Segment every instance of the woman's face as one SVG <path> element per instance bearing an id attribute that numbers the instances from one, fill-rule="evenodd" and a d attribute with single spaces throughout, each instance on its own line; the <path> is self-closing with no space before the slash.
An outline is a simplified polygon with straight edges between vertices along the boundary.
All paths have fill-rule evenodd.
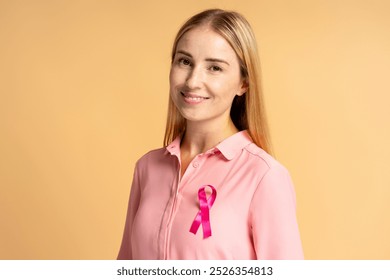
<path id="1" fill-rule="evenodd" d="M 201 26 L 186 32 L 178 42 L 170 73 L 170 94 L 173 101 L 183 117 L 189 122 L 212 121 L 220 122 L 221 126 L 230 121 L 230 111 L 233 99 L 237 95 L 242 95 L 247 89 L 246 84 L 240 74 L 240 68 L 238 59 L 234 51 L 227 41 L 209 27 L 205 26 Z"/>

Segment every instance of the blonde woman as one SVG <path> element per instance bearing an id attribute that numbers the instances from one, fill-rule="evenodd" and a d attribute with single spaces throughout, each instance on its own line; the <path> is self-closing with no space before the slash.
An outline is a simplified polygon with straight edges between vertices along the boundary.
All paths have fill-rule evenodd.
<path id="1" fill-rule="evenodd" d="M 259 66 L 256 42 L 250 26 L 243 16 L 235 12 L 214 9 L 204 11 L 190 18 L 180 29 L 173 44 L 170 77 L 169 109 L 163 148 L 151 151 L 138 160 L 134 173 L 124 233 L 118 259 L 302 259 L 303 255 L 295 211 L 295 194 L 288 171 L 270 155 L 270 145 L 259 80 Z"/>

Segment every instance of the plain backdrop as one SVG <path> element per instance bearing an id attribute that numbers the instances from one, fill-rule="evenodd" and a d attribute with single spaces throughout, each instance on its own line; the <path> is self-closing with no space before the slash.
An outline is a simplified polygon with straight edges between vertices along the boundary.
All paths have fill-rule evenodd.
<path id="1" fill-rule="evenodd" d="M 141 155 L 152 149 L 161 147 L 166 119 L 171 45 L 176 32 L 188 17 L 206 8 L 234 9 L 245 15 L 252 25 L 258 41 L 262 66 L 263 87 L 276 158 L 289 169 L 295 185 L 298 206 L 297 212 L 306 259 L 390 259 L 390 109 L 390 0 L 324 0 L 182 1 L 176 0 L 156 1 L 18 0 L 12 1 L 0 0 L 0 259 L 116 259 L 122 235 L 134 165 Z"/>

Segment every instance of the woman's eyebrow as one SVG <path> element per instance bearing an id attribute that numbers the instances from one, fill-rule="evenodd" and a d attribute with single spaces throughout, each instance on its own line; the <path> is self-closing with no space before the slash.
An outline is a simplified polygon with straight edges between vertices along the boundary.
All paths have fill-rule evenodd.
<path id="1" fill-rule="evenodd" d="M 218 62 L 227 64 L 229 66 L 230 64 L 226 61 L 221 59 L 215 58 L 207 58 L 204 60 L 212 62 Z"/>
<path id="2" fill-rule="evenodd" d="M 228 62 L 222 59 L 216 58 L 206 58 L 205 61 L 213 62 L 217 62 L 224 63 L 228 65 L 231 65 Z M 177 53 L 182 54 L 191 58 L 192 58 L 192 55 L 191 54 L 187 52 L 182 50 L 178 50 Z"/>
<path id="3" fill-rule="evenodd" d="M 191 54 L 187 52 L 182 50 L 179 50 L 176 52 L 187 56 L 191 58 L 192 58 L 192 55 Z"/>

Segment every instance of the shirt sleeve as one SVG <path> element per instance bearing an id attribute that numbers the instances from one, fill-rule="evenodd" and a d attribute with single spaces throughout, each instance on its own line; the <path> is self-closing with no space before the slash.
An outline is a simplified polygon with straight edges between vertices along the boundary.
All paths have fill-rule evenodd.
<path id="1" fill-rule="evenodd" d="M 289 173 L 282 165 L 275 165 L 270 168 L 261 180 L 253 197 L 250 210 L 253 239 L 255 251 L 258 259 L 267 259 L 272 260 L 283 259 L 287 260 L 304 258 L 296 215 L 296 208 L 295 193 Z"/>
<path id="2" fill-rule="evenodd" d="M 117 259 L 120 260 L 131 260 L 132 258 L 131 236 L 133 223 L 139 204 L 141 193 L 140 189 L 138 173 L 138 169 L 137 164 L 134 173 L 133 180 L 131 188 L 126 219 L 124 231 L 121 245 Z"/>

